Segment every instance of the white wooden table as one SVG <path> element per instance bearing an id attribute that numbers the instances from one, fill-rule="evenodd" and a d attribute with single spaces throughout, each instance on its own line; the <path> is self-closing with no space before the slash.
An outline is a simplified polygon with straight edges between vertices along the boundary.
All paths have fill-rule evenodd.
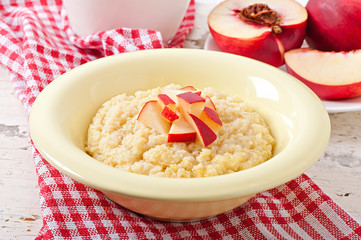
<path id="1" fill-rule="evenodd" d="M 29 142 L 27 119 L 27 114 L 20 102 L 14 94 L 12 85 L 7 72 L 4 68 L 0 66 L 0 239 L 34 239 L 42 225 L 42 221 L 39 200 L 38 196 L 39 192 L 36 173 Z M 329 144 L 323 156 L 306 174 L 314 180 L 318 186 L 338 204 L 357 220 L 361 223 L 361 111 L 355 112 L 331 114 L 332 134 Z M 194 48 L 202 48 L 208 35 L 207 16 L 212 7 L 221 0 L 196 0 L 196 16 L 195 27 L 187 39 L 185 47 Z"/>

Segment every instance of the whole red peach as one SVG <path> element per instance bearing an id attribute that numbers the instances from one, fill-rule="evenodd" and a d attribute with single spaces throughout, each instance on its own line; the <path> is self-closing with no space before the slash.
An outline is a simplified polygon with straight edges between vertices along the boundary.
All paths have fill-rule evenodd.
<path id="1" fill-rule="evenodd" d="M 309 16 L 306 35 L 306 42 L 313 48 L 324 51 L 349 51 L 357 49 L 361 49 L 361 4 L 360 0 L 309 0 L 306 6 Z"/>

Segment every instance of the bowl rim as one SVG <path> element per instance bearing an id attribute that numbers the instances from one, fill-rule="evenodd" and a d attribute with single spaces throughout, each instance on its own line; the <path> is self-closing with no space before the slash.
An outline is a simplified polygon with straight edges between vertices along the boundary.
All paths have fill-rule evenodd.
<path id="1" fill-rule="evenodd" d="M 104 192 L 110 192 L 132 197 L 147 199 L 154 199 L 166 201 L 191 202 L 211 201 L 223 199 L 228 199 L 255 194 L 273 188 L 296 178 L 313 165 L 323 153 L 328 143 L 330 136 L 330 120 L 327 112 L 319 98 L 306 86 L 290 75 L 269 65 L 247 58 L 226 53 L 193 49 L 154 49 L 127 53 L 105 57 L 81 65 L 60 76 L 48 85 L 37 97 L 30 111 L 29 122 L 30 135 L 37 150 L 50 164 L 61 172 L 78 182 Z M 295 136 L 289 146 L 271 159 L 257 166 L 239 172 L 212 177 L 198 178 L 167 178 L 142 175 L 119 170 L 104 164 L 93 159 L 83 151 L 62 139 L 57 139 L 57 144 L 64 144 L 68 151 L 62 151 L 53 146 L 46 136 L 48 132 L 41 131 L 46 124 L 49 129 L 52 124 L 46 121 L 42 113 L 59 94 L 53 94 L 64 85 L 73 83 L 68 79 L 74 74 L 83 71 L 96 65 L 104 67 L 108 64 L 120 58 L 149 56 L 150 55 L 168 57 L 176 54 L 187 55 L 201 54 L 205 57 L 215 57 L 234 58 L 250 64 L 258 64 L 266 70 L 279 74 L 286 74 L 290 84 L 299 89 L 304 97 L 315 103 L 311 107 L 314 114 L 312 119 L 308 119 L 304 126 L 317 123 L 318 128 L 307 135 L 311 141 L 304 144 L 304 136 Z M 87 167 L 79 167 L 72 161 L 66 160 L 66 158 L 81 158 L 89 163 Z M 307 148 L 315 147 L 306 158 L 299 153 L 307 152 Z M 292 161 L 284 161 L 289 156 L 293 156 Z M 301 142 L 306 146 L 299 146 Z M 286 167 L 287 171 L 283 171 Z"/>

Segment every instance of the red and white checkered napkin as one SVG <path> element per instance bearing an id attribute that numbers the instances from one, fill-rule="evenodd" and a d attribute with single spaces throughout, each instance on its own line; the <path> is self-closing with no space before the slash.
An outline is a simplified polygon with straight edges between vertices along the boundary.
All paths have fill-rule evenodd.
<path id="1" fill-rule="evenodd" d="M 40 188 L 40 200 L 44 225 L 38 235 L 38 239 L 179 239 L 212 239 L 216 238 L 239 239 L 361 239 L 361 226 L 317 187 L 314 182 L 305 175 L 276 188 L 259 194 L 243 206 L 208 220 L 191 223 L 165 223 L 142 217 L 115 204 L 99 192 L 76 182 L 60 173 L 41 157 L 33 146 L 33 152 Z M 1 19 L 0 24 L 0 62 L 9 69 L 16 94 L 28 111 L 37 96 L 44 87 L 59 75 L 79 65 L 100 57 L 124 52 L 165 47 L 181 47 L 186 36 L 193 26 L 195 9 L 193 0 L 177 34 L 170 46 L 163 46 L 161 35 L 154 31 L 122 28 L 99 33 L 83 38 L 77 38 L 69 27 L 67 17 L 60 0 L 3 0 L 0 4 Z"/>

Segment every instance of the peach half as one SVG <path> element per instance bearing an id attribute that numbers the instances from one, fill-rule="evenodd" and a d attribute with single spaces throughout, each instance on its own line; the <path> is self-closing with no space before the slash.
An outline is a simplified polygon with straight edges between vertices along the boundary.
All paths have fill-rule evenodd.
<path id="1" fill-rule="evenodd" d="M 325 52 L 309 48 L 300 48 L 286 52 L 285 55 L 286 68 L 289 73 L 303 82 L 321 98 L 326 99 L 342 99 L 354 97 L 361 95 L 361 69 L 360 65 L 361 61 L 361 50 L 345 52 Z"/>
<path id="2" fill-rule="evenodd" d="M 240 55 L 255 59 L 272 65 L 278 67 L 284 64 L 284 53 L 291 49 L 298 48 L 301 46 L 305 36 L 308 16 L 306 9 L 296 1 L 292 0 L 265 0 L 261 2 L 254 0 L 226 0 L 217 5 L 208 15 L 208 24 L 210 32 L 221 51 Z"/>

